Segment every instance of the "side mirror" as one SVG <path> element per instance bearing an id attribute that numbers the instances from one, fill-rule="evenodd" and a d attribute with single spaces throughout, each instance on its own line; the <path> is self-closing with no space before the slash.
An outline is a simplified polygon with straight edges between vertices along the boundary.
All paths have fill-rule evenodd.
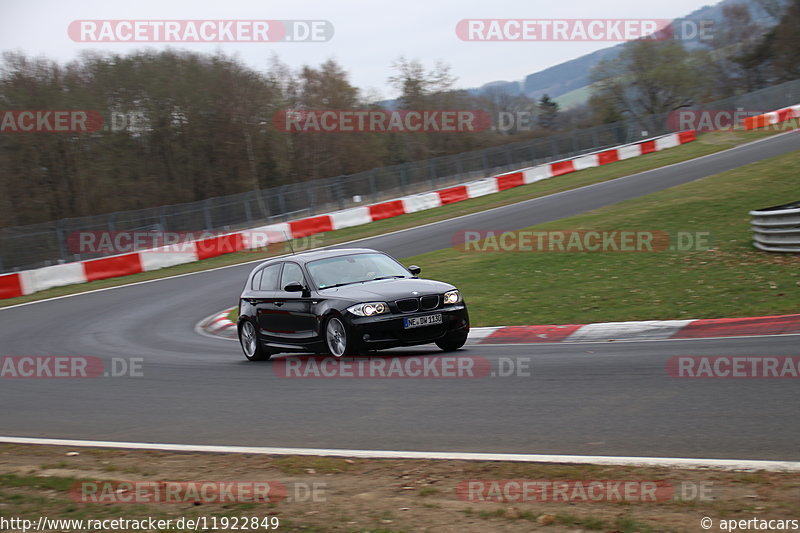
<path id="1" fill-rule="evenodd" d="M 421 269 L 419 266 L 415 265 L 412 265 L 408 267 L 408 270 L 415 276 L 419 275 L 421 271 Z"/>
<path id="2" fill-rule="evenodd" d="M 289 282 L 284 288 L 284 291 L 289 292 L 302 292 L 306 289 L 305 288 L 300 282 L 296 281 L 291 281 L 293 282 Z"/>

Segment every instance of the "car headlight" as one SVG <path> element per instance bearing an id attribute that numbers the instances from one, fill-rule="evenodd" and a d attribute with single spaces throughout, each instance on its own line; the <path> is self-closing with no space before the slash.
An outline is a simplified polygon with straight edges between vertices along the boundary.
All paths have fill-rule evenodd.
<path id="1" fill-rule="evenodd" d="M 458 290 L 452 290 L 445 293 L 443 300 L 445 305 L 449 305 L 458 303 L 462 301 L 462 296 Z"/>
<path id="2" fill-rule="evenodd" d="M 372 316 L 389 312 L 389 306 L 384 302 L 372 302 L 368 303 L 364 303 L 355 305 L 348 308 L 346 310 L 357 316 Z"/>

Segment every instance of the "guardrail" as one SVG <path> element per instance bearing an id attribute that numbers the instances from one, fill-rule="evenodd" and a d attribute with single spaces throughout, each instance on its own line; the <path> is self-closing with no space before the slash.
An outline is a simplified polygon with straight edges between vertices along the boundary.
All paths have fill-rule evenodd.
<path id="1" fill-rule="evenodd" d="M 748 212 L 752 216 L 751 225 L 754 235 L 754 246 L 762 250 L 772 252 L 779 252 L 800 253 L 800 201 Z"/>

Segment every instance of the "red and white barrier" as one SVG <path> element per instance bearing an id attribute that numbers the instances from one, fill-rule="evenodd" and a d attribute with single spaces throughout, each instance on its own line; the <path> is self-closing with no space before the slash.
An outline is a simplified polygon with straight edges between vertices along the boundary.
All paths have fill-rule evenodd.
<path id="1" fill-rule="evenodd" d="M 758 129 L 784 122 L 800 117 L 800 104 L 759 115 L 745 118 L 744 122 L 744 126 L 746 130 Z"/>
<path id="2" fill-rule="evenodd" d="M 405 214 L 417 212 L 490 194 L 581 170 L 599 166 L 688 143 L 696 139 L 694 131 L 685 131 L 645 141 L 487 178 L 431 192 L 422 193 L 367 206 L 362 206 L 284 223 L 275 224 L 149 250 L 72 263 L 57 265 L 0 276 L 0 299 L 12 298 L 54 287 L 134 274 L 201 260 L 239 251 L 258 248 L 285 241 L 289 238 L 301 238 L 316 234 L 365 224 Z"/>

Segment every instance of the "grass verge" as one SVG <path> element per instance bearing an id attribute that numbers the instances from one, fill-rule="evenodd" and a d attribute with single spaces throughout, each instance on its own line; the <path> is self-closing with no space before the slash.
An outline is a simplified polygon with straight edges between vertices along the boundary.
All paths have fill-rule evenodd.
<path id="1" fill-rule="evenodd" d="M 40 516 L 56 519 L 172 519 L 201 517 L 276 517 L 280 522 L 279 531 L 295 532 L 392 533 L 416 531 L 455 531 L 467 533 L 544 531 L 551 533 L 582 531 L 648 532 L 698 531 L 701 517 L 712 517 L 716 530 L 721 520 L 790 518 L 800 516 L 800 490 L 796 473 L 746 472 L 584 465 L 449 461 L 352 459 L 329 457 L 178 453 L 81 448 L 74 451 L 64 447 L 21 445 L 0 445 L 0 498 L 3 516 L 37 521 Z M 171 503 L 136 503 L 134 490 L 101 491 L 126 503 L 88 503 L 80 499 L 80 483 L 127 482 L 276 482 L 286 487 L 287 499 L 274 502 L 229 501 L 225 503 L 195 502 L 178 492 Z M 505 501 L 479 501 L 492 492 L 457 492 L 468 481 L 480 480 L 488 490 L 493 480 L 525 480 L 545 482 L 630 482 L 661 483 L 657 499 L 639 498 L 636 491 L 622 501 L 591 501 L 577 492 L 568 492 L 571 501 L 535 493 Z M 79 531 L 63 525 L 58 531 Z"/>
<path id="2" fill-rule="evenodd" d="M 296 241 L 292 244 L 297 252 L 311 245 L 315 247 L 337 244 L 452 218 L 613 179 L 707 155 L 779 133 L 775 131 L 750 131 L 746 132 L 717 132 L 699 135 L 698 141 L 662 151 L 618 162 L 601 167 L 581 171 L 494 194 L 441 207 L 323 234 Z M 134 275 L 54 288 L 20 297 L 0 300 L 0 308 L 22 303 L 167 277 L 253 261 L 289 252 L 289 247 L 283 243 L 264 250 L 228 254 L 214 258 Z M 230 305 L 236 305 L 234 294 Z"/>

